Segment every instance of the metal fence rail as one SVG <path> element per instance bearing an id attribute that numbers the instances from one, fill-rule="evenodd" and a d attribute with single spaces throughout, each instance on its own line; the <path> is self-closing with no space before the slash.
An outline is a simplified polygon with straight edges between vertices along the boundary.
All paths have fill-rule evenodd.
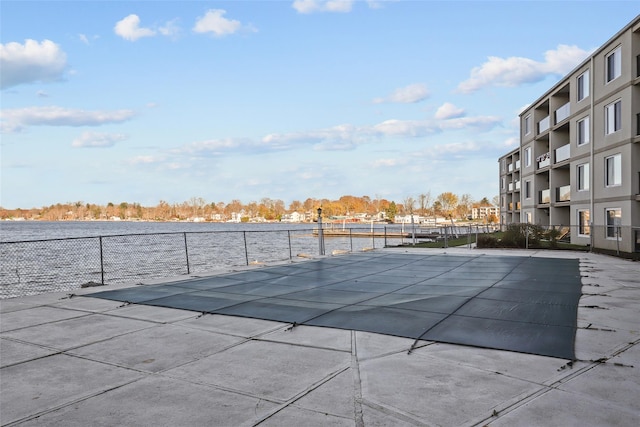
<path id="1" fill-rule="evenodd" d="M 206 272 L 222 268 L 260 263 L 290 260 L 301 255 L 317 255 L 318 241 L 312 228 L 291 230 L 186 232 L 170 233 L 135 234 L 9 242 L 0 242 L 0 299 L 58 291 L 69 291 L 88 285 L 133 282 L 140 280 Z M 386 244 L 400 244 L 398 239 L 355 239 L 351 235 L 326 239 L 327 254 L 382 247 Z"/>
<path id="2" fill-rule="evenodd" d="M 72 291 L 82 286 L 123 283 L 190 274 L 206 273 L 217 269 L 261 263 L 292 260 L 297 257 L 317 255 L 319 246 L 318 229 L 309 228 L 290 230 L 181 232 L 115 235 L 11 242 L 0 242 L 0 299 L 58 291 Z M 433 227 L 400 225 L 347 228 L 325 224 L 322 247 L 327 255 L 427 242 L 433 247 L 466 246 L 473 247 L 480 235 L 491 235 L 500 227 L 484 226 L 459 226 Z M 634 231 L 640 251 L 640 228 L 634 226 L 632 230 L 614 230 L 615 236 L 606 240 L 610 253 L 619 252 L 624 233 Z M 572 234 L 577 237 L 578 229 L 571 227 L 568 232 L 558 238 L 562 241 L 569 241 Z M 613 233 L 605 227 L 591 227 L 590 235 Z M 583 245 L 591 245 L 594 239 L 584 235 L 579 237 Z M 557 226 L 564 231 L 568 227 Z M 547 231 L 555 226 L 546 226 Z"/>

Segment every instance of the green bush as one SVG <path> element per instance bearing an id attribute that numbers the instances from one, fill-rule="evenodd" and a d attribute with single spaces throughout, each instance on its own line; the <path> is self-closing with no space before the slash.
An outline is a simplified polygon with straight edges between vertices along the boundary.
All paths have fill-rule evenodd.
<path id="1" fill-rule="evenodd" d="M 520 223 L 516 223 L 512 224 L 509 224 L 500 242 L 500 246 L 504 247 L 523 248 L 527 248 L 527 239 L 529 246 L 535 246 L 539 244 L 541 239 L 544 234 L 544 231 L 542 227 L 534 224 Z"/>
<path id="2" fill-rule="evenodd" d="M 555 227 L 546 231 L 544 235 L 545 238 L 549 240 L 549 246 L 552 248 L 557 248 L 558 246 L 558 239 L 562 233 L 561 230 L 557 229 Z"/>
<path id="3" fill-rule="evenodd" d="M 498 247 L 498 239 L 492 236 L 483 235 L 479 235 L 476 243 L 478 248 L 494 248 Z"/>

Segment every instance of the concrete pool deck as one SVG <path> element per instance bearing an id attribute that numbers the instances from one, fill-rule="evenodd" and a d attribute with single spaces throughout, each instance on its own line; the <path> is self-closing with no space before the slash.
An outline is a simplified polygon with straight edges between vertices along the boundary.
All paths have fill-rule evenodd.
<path id="1" fill-rule="evenodd" d="M 443 425 L 447 426 L 640 425 L 640 263 L 597 254 L 571 252 L 392 248 L 378 251 L 398 253 L 521 256 L 579 259 L 583 286 L 579 306 L 574 361 L 421 340 L 409 354 L 415 340 L 365 332 L 309 326 L 296 326 L 286 323 L 133 304 L 81 296 L 103 289 L 79 289 L 71 299 L 67 293 L 54 293 L 0 301 L 0 425 L 109 426 L 113 425 L 228 426 L 321 426 L 330 425 L 361 426 Z M 107 287 L 125 288 L 133 284 Z"/>

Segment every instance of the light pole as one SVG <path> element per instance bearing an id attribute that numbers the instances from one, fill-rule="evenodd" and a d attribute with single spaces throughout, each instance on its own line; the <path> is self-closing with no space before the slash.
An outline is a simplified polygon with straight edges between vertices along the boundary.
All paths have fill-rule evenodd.
<path id="1" fill-rule="evenodd" d="M 322 224 L 322 208 L 320 207 L 317 209 L 318 217 L 317 221 L 318 225 L 318 230 L 319 250 L 319 255 L 325 255 L 324 240 Z"/>

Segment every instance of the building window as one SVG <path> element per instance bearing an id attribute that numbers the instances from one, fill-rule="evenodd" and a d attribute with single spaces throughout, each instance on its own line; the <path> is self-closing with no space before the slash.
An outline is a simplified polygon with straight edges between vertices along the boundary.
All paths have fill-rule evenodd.
<path id="1" fill-rule="evenodd" d="M 589 70 L 587 70 L 577 78 L 577 101 L 580 101 L 589 96 Z"/>
<path id="2" fill-rule="evenodd" d="M 524 118 L 524 133 L 525 135 L 529 135 L 531 132 L 532 127 L 531 124 L 531 115 L 529 115 Z"/>
<path id="3" fill-rule="evenodd" d="M 531 181 L 526 179 L 524 189 L 525 197 L 526 199 L 530 199 L 531 197 Z"/>
<path id="4" fill-rule="evenodd" d="M 622 117 L 621 112 L 621 100 L 617 100 L 617 101 L 605 106 L 605 134 L 611 134 L 621 129 L 621 121 Z"/>
<path id="5" fill-rule="evenodd" d="M 589 190 L 589 163 L 584 163 L 586 164 L 581 164 L 577 166 L 577 191 L 584 191 Z"/>
<path id="6" fill-rule="evenodd" d="M 532 221 L 532 214 L 531 212 L 527 212 L 525 215 L 525 222 L 527 223 L 531 223 Z"/>
<path id="7" fill-rule="evenodd" d="M 609 208 L 605 210 L 606 224 L 606 238 L 613 238 L 620 237 L 619 229 L 621 225 L 621 208 Z"/>
<path id="8" fill-rule="evenodd" d="M 605 187 L 619 186 L 622 184 L 621 179 L 622 179 L 621 160 L 621 154 L 617 154 L 605 158 Z"/>
<path id="9" fill-rule="evenodd" d="M 504 190 L 505 188 L 505 177 L 502 177 L 501 182 L 501 190 Z"/>
<path id="10" fill-rule="evenodd" d="M 590 236 L 590 212 L 587 208 L 587 210 L 577 210 L 578 218 L 578 236 Z"/>
<path id="11" fill-rule="evenodd" d="M 525 167 L 527 167 L 531 166 L 532 159 L 531 152 L 531 147 L 527 147 L 524 152 L 524 157 Z"/>
<path id="12" fill-rule="evenodd" d="M 610 82 L 615 79 L 621 75 L 621 48 L 619 45 L 617 48 L 607 55 L 605 61 L 606 65 L 606 69 L 605 73 L 606 77 L 606 83 Z"/>
<path id="13" fill-rule="evenodd" d="M 589 116 L 587 116 L 577 122 L 577 144 L 578 146 L 586 144 L 590 142 Z"/>

